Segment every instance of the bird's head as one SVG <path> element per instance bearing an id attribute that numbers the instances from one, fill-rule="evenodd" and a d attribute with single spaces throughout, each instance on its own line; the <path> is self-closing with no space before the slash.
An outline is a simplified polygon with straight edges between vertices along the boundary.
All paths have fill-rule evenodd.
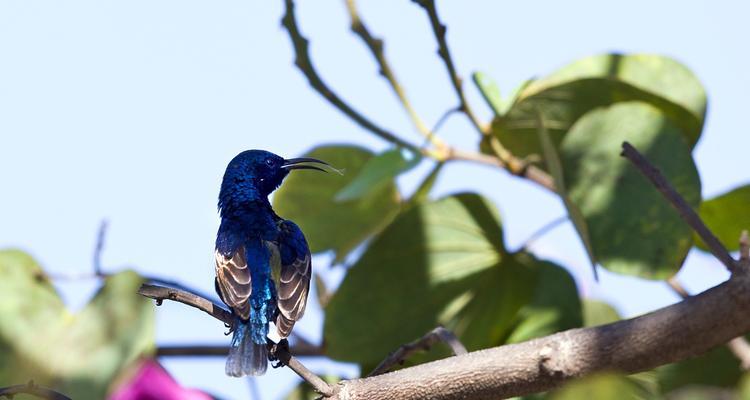
<path id="1" fill-rule="evenodd" d="M 231 198 L 238 201 L 245 201 L 264 198 L 280 186 L 284 178 L 294 169 L 311 169 L 326 172 L 314 164 L 328 165 L 326 162 L 311 158 L 299 158 L 285 159 L 268 151 L 258 150 L 248 150 L 239 154 L 232 159 L 227 167 L 222 184 L 220 196 L 220 205 Z"/>

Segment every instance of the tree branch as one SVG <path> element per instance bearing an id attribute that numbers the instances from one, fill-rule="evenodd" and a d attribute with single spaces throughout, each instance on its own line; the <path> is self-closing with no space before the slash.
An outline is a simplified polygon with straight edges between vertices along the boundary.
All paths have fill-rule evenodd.
<path id="1" fill-rule="evenodd" d="M 728 348 L 740 362 L 741 366 L 744 370 L 750 369 L 750 345 L 744 336 L 739 336 L 729 341 L 726 345 Z M 691 296 L 675 277 L 673 277 L 667 280 L 667 284 L 683 299 L 689 298 Z"/>
<path id="2" fill-rule="evenodd" d="M 311 61 L 308 50 L 308 40 L 300 33 L 294 12 L 295 6 L 293 0 L 285 0 L 286 11 L 282 19 L 282 24 L 286 29 L 292 42 L 295 53 L 295 64 L 306 77 L 310 85 L 330 103 L 362 127 L 389 142 L 416 152 L 421 153 L 422 151 L 416 146 L 403 140 L 395 134 L 379 126 L 349 105 L 344 101 L 334 92 L 329 87 L 321 78 Z"/>
<path id="3" fill-rule="evenodd" d="M 144 284 L 138 290 L 139 294 L 155 300 L 157 305 L 161 305 L 164 300 L 173 300 L 190 306 L 205 312 L 230 327 L 234 324 L 234 318 L 231 312 L 216 304 L 206 299 L 196 295 L 179 289 L 163 287 L 154 285 Z M 277 359 L 294 371 L 299 376 L 311 384 L 316 391 L 325 396 L 331 396 L 333 393 L 333 388 L 315 374 L 310 371 L 291 354 L 289 349 L 285 346 L 269 345 L 269 352 L 274 355 Z"/>
<path id="4" fill-rule="evenodd" d="M 70 398 L 63 394 L 47 388 L 36 385 L 32 380 L 26 384 L 0 388 L 0 397 L 6 397 L 11 400 L 15 395 L 26 394 L 44 399 L 55 400 L 71 400 Z"/>
<path id="5" fill-rule="evenodd" d="M 369 377 L 384 374 L 397 364 L 401 364 L 413 354 L 419 351 L 428 351 L 431 347 L 440 342 L 446 343 L 451 349 L 454 355 L 459 355 L 466 354 L 467 350 L 457 337 L 450 331 L 441 326 L 438 326 L 420 338 L 407 344 L 403 345 L 389 355 L 371 372 L 367 376 Z"/>
<path id="6" fill-rule="evenodd" d="M 459 109 L 466 114 L 469 119 L 479 132 L 483 134 L 488 134 L 488 129 L 483 126 L 467 102 L 463 88 L 463 82 L 456 69 L 449 50 L 446 39 L 446 35 L 447 27 L 440 21 L 435 4 L 434 0 L 412 0 L 424 8 L 428 15 L 433 32 L 438 43 L 438 53 L 445 65 L 450 79 L 454 89 L 459 99 Z"/>
<path id="7" fill-rule="evenodd" d="M 163 357 L 198 356 L 218 356 L 227 357 L 229 350 L 229 346 L 223 345 L 163 345 L 156 348 L 156 356 Z M 296 341 L 291 344 L 290 352 L 298 357 L 315 357 L 324 356 L 324 352 L 323 348 L 300 341 Z"/>
<path id="8" fill-rule="evenodd" d="M 602 371 L 634 373 L 702 354 L 712 348 L 750 331 L 750 319 L 744 317 L 750 302 L 750 273 L 737 273 L 728 281 L 703 293 L 673 305 L 636 318 L 596 327 L 575 329 L 528 341 L 474 352 L 392 372 L 384 375 L 340 382 L 336 399 L 364 399 L 375 400 L 397 398 L 405 400 L 414 399 L 494 399 L 525 395 L 552 389 L 572 379 Z"/>
<path id="9" fill-rule="evenodd" d="M 418 131 L 431 143 L 435 146 L 438 152 L 444 151 L 446 144 L 434 135 L 435 130 L 430 130 L 415 111 L 407 97 L 405 91 L 397 79 L 385 55 L 383 40 L 372 35 L 367 27 L 362 21 L 357 9 L 355 0 L 344 0 L 351 20 L 351 31 L 361 38 L 372 54 L 378 64 L 380 73 L 388 82 L 412 121 Z"/>
<path id="10" fill-rule="evenodd" d="M 684 199 L 669 183 L 657 168 L 653 165 L 631 145 L 627 142 L 623 142 L 621 155 L 633 163 L 636 167 L 662 194 L 679 213 L 681 216 L 703 240 L 717 259 L 724 264 L 727 269 L 733 273 L 736 269 L 736 262 L 731 256 L 724 246 L 706 226 L 697 214 Z"/>

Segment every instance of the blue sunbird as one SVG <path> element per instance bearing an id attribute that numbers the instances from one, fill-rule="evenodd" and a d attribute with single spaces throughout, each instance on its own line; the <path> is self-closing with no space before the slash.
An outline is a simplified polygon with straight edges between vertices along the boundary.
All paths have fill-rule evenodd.
<path id="1" fill-rule="evenodd" d="M 303 233 L 296 224 L 277 215 L 267 197 L 279 186 L 291 170 L 306 169 L 326 171 L 319 166 L 329 166 L 326 162 L 311 158 L 298 158 L 286 159 L 264 150 L 247 150 L 234 157 L 228 165 L 222 181 L 218 204 L 221 221 L 216 240 L 215 257 L 215 286 L 220 298 L 232 311 L 235 318 L 230 349 L 225 368 L 226 375 L 238 377 L 246 375 L 260 375 L 265 374 L 269 360 L 268 344 L 269 324 L 273 321 L 279 340 L 286 341 L 294 325 L 304 314 L 311 278 L 311 254 Z"/>

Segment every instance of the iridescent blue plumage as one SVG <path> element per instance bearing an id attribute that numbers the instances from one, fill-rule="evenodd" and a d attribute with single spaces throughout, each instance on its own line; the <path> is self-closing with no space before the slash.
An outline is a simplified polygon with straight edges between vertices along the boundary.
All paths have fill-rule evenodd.
<path id="1" fill-rule="evenodd" d="M 274 322 L 279 337 L 283 339 L 289 335 L 294 324 L 304 313 L 311 273 L 309 248 L 302 232 L 295 224 L 276 215 L 268 200 L 268 195 L 279 186 L 291 169 L 321 169 L 309 164 L 325 162 L 304 158 L 286 160 L 274 154 L 259 150 L 248 150 L 238 155 L 229 163 L 222 182 L 219 200 L 221 222 L 216 241 L 216 289 L 223 301 L 231 308 L 237 319 L 225 371 L 230 376 L 262 375 L 266 370 L 268 360 L 267 349 L 267 338 L 270 322 Z M 280 270 L 275 280 L 272 271 L 276 266 Z"/>

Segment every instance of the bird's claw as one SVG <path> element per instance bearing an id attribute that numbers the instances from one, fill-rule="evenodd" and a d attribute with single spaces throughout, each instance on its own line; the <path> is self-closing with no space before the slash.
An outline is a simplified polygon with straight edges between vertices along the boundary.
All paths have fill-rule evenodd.
<path id="1" fill-rule="evenodd" d="M 226 323 L 224 324 L 227 329 L 228 329 L 227 332 L 224 333 L 225 336 L 228 336 L 234 332 L 234 326 Z"/>
<path id="2" fill-rule="evenodd" d="M 268 356 L 269 361 L 274 369 L 286 366 L 287 364 L 284 360 L 280 359 L 277 355 L 280 351 L 283 354 L 289 355 L 289 345 L 287 339 L 282 339 L 279 343 L 275 343 L 269 339 L 268 342 L 270 349 Z"/>

